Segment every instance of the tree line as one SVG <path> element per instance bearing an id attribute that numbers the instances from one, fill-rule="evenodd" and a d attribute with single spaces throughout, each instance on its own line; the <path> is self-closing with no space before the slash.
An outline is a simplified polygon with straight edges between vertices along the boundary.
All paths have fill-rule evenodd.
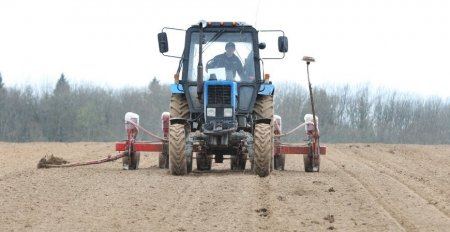
<path id="1" fill-rule="evenodd" d="M 382 89 L 371 89 L 367 83 L 353 86 L 348 85 L 338 86 L 320 86 L 313 89 L 316 113 L 319 118 L 319 127 L 321 135 L 321 141 L 334 143 L 347 142 L 390 143 L 433 144 L 450 144 L 450 100 L 435 96 L 424 98 L 414 94 Z M 303 115 L 311 112 L 309 93 L 302 85 L 293 83 L 284 83 L 277 88 L 276 97 L 275 112 L 282 112 L 283 122 L 283 130 L 285 131 L 303 122 Z M 286 139 L 291 142 L 296 141 L 303 136 L 304 130 Z"/>
<path id="2" fill-rule="evenodd" d="M 114 141 L 126 139 L 124 119 L 125 113 L 131 111 L 140 115 L 140 124 L 149 130 L 161 133 L 161 113 L 169 109 L 170 92 L 167 85 L 161 85 L 155 77 L 147 87 L 137 88 L 129 87 L 117 90 L 86 85 L 75 86 L 70 83 L 62 73 L 53 90 L 43 89 L 39 90 L 30 86 L 19 88 L 0 88 L 0 141 L 17 142 L 42 141 L 58 141 L 62 142 L 85 141 Z"/>
<path id="3" fill-rule="evenodd" d="M 131 111 L 140 115 L 140 125 L 161 135 L 161 113 L 169 110 L 170 93 L 168 84 L 161 84 L 155 77 L 150 81 L 148 86 L 140 88 L 109 89 L 96 86 L 70 84 L 67 78 L 62 74 L 54 88 L 37 89 L 30 86 L 10 88 L 5 87 L 0 73 L 0 141 L 17 142 L 42 141 L 59 141 L 63 142 L 84 141 L 117 141 L 125 138 L 124 119 L 125 113 Z M 318 116 L 322 142 L 331 143 L 350 142 L 391 143 L 444 144 L 450 143 L 450 101 L 437 97 L 424 98 L 410 94 L 393 91 L 371 89 L 369 85 L 361 85 L 352 86 L 348 85 L 338 86 L 317 86 L 313 88 L 316 112 Z M 275 99 L 275 113 L 282 117 L 283 131 L 286 132 L 303 122 L 303 115 L 311 112 L 311 107 L 308 90 L 299 83 L 280 83 L 276 85 Z M 287 142 L 301 142 L 305 137 L 303 129 L 283 139 Z M 139 139 L 151 140 L 147 135 Z"/>

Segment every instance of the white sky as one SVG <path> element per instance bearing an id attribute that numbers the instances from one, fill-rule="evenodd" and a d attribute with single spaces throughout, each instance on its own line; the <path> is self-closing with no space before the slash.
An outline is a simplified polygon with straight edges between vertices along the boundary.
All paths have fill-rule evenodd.
<path id="1" fill-rule="evenodd" d="M 257 30 L 270 29 L 283 29 L 289 39 L 289 50 L 284 60 L 267 60 L 264 67 L 275 83 L 279 80 L 294 81 L 306 85 L 306 68 L 300 59 L 305 55 L 316 57 L 317 62 L 311 65 L 310 72 L 313 85 L 332 84 L 348 84 L 368 83 L 374 86 L 382 85 L 388 88 L 420 94 L 425 96 L 434 94 L 450 98 L 450 87 L 447 83 L 450 78 L 450 1 L 442 0 L 318 0 L 314 1 L 246 0 L 230 0 L 224 1 L 202 0 L 195 1 L 181 0 L 150 1 L 144 0 L 72 0 L 1 0 L 0 5 L 0 69 L 5 85 L 10 87 L 31 84 L 39 86 L 46 84 L 54 85 L 62 72 L 71 83 L 91 84 L 111 87 L 134 86 L 146 86 L 154 76 L 166 83 L 170 83 L 177 67 L 177 60 L 163 56 L 158 52 L 157 35 L 164 26 L 186 28 L 202 19 L 209 21 L 243 21 L 256 26 Z"/>

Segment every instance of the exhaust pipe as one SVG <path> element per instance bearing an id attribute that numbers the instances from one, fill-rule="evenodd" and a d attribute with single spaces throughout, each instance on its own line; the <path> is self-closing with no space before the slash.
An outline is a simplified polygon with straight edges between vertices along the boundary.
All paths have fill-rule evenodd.
<path id="1" fill-rule="evenodd" d="M 199 22 L 199 60 L 197 68 L 197 97 L 200 101 L 202 99 L 203 91 L 203 65 L 202 61 L 203 39 L 203 28 L 207 25 L 206 21 L 203 20 Z"/>

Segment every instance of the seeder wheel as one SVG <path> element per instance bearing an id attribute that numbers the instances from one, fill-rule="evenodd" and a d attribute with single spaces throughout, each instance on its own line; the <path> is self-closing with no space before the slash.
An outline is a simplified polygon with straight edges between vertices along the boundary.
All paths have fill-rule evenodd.
<path id="1" fill-rule="evenodd" d="M 274 166 L 275 170 L 285 170 L 285 161 L 286 155 L 284 154 L 277 154 L 276 156 L 275 154 L 274 161 Z"/>
<path id="2" fill-rule="evenodd" d="M 125 155 L 122 159 L 123 163 L 123 168 L 126 170 L 134 170 L 138 169 L 139 165 L 140 157 L 140 152 L 131 152 L 131 155 L 128 155 L 128 151 L 125 151 Z"/>
<path id="3" fill-rule="evenodd" d="M 320 155 L 318 154 L 312 154 L 312 149 L 310 149 L 310 154 L 307 154 L 303 156 L 304 160 L 304 166 L 305 172 L 319 172 L 320 168 Z"/>
<path id="4" fill-rule="evenodd" d="M 166 143 L 163 143 L 163 151 L 159 153 L 159 168 L 164 169 L 168 169 L 169 167 L 169 162 L 168 143 L 164 142 Z"/>

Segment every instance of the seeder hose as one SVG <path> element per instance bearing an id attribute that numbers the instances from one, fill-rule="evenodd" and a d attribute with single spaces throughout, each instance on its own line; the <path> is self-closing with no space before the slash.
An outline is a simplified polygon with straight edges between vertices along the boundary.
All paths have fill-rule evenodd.
<path id="1" fill-rule="evenodd" d="M 306 122 L 299 124 L 298 126 L 286 133 L 285 133 L 278 135 L 273 135 L 276 137 L 283 137 L 289 135 L 302 127 L 303 127 L 308 123 Z"/>
<path id="2" fill-rule="evenodd" d="M 141 129 L 142 131 L 152 137 L 157 139 L 161 141 L 168 141 L 168 140 L 159 136 L 158 136 L 147 130 L 138 124 L 130 120 L 127 120 L 127 122 L 131 124 L 137 128 Z"/>

